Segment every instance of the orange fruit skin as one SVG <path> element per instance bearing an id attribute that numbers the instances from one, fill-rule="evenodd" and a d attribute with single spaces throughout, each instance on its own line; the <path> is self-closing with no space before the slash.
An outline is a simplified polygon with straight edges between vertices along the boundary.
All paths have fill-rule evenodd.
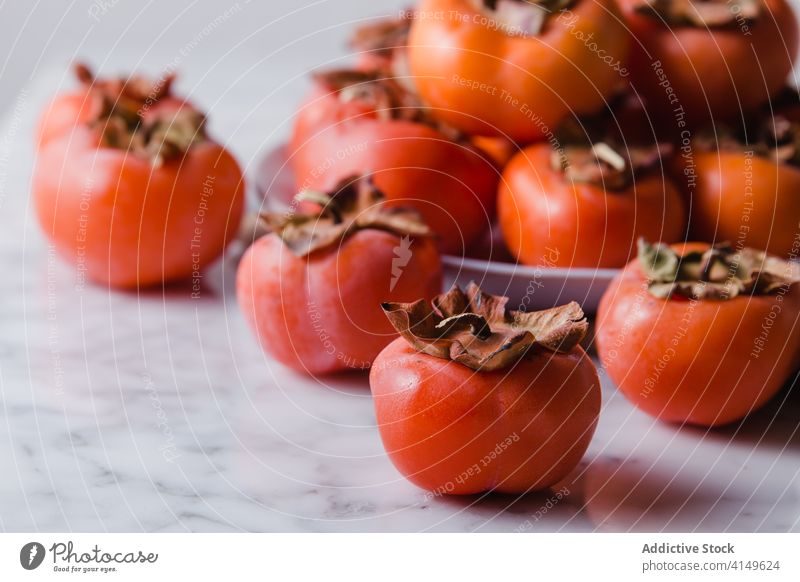
<path id="1" fill-rule="evenodd" d="M 471 140 L 474 146 L 486 153 L 499 169 L 503 169 L 514 155 L 520 149 L 512 142 L 504 138 L 480 136 L 474 136 Z"/>
<path id="2" fill-rule="evenodd" d="M 92 281 L 118 288 L 146 287 L 189 278 L 219 257 L 236 234 L 244 207 L 244 185 L 242 173 L 235 159 L 219 144 L 209 141 L 194 145 L 183 159 L 172 159 L 157 168 L 148 160 L 125 151 L 101 146 L 98 132 L 81 126 L 48 142 L 40 150 L 33 178 L 33 197 L 40 226 L 62 257 L 80 267 Z"/>
<path id="3" fill-rule="evenodd" d="M 798 315 L 800 311 L 800 296 L 795 285 L 786 295 L 741 296 L 725 301 L 662 300 L 653 296 L 645 289 L 645 279 L 637 261 L 632 261 L 616 278 L 601 300 L 598 313 L 596 343 L 601 363 L 620 390 L 635 406 L 652 416 L 664 421 L 710 427 L 723 425 L 740 420 L 766 403 L 783 385 L 797 366 L 800 343 Z M 685 247 L 702 250 L 709 247 L 703 243 L 693 243 Z M 765 324 L 770 330 L 763 336 Z"/>
<path id="4" fill-rule="evenodd" d="M 470 135 L 502 136 L 521 143 L 544 139 L 568 115 L 594 113 L 605 105 L 607 97 L 625 80 L 613 63 L 624 69 L 629 51 L 629 36 L 625 31 L 619 9 L 613 0 L 582 0 L 574 5 L 569 13 L 549 18 L 541 35 L 533 38 L 522 34 L 509 34 L 489 21 L 466 0 L 424 0 L 419 7 L 420 17 L 414 19 L 409 36 L 409 60 L 416 87 L 423 98 L 440 118 Z M 593 52 L 587 43 L 605 53 Z M 612 61 L 612 66 L 602 60 L 607 57 Z"/>
<path id="5" fill-rule="evenodd" d="M 657 174 L 641 178 L 625 190 L 605 192 L 602 188 L 591 184 L 569 182 L 551 166 L 551 148 L 549 144 L 534 144 L 516 155 L 505 169 L 498 193 L 498 217 L 504 239 L 511 253 L 522 263 L 537 266 L 617 268 L 624 266 L 634 254 L 638 237 L 669 242 L 683 239 L 686 226 L 686 214 L 681 194 L 668 177 Z"/>
<path id="6" fill-rule="evenodd" d="M 786 258 L 797 257 L 800 252 L 800 200 L 796 194 L 800 189 L 800 169 L 787 164 L 779 164 L 759 156 L 736 152 L 701 152 L 694 153 L 696 181 L 692 189 L 685 188 L 692 201 L 690 228 L 693 239 L 711 242 L 724 242 L 764 250 L 771 254 Z"/>
<path id="7" fill-rule="evenodd" d="M 378 424 L 384 447 L 395 466 L 408 480 L 420 487 L 437 493 L 470 494 L 491 491 L 516 494 L 546 488 L 564 478 L 581 460 L 592 438 L 600 411 L 601 399 L 599 380 L 595 366 L 579 346 L 568 354 L 544 354 L 520 361 L 506 369 L 490 372 L 478 372 L 457 363 L 416 352 L 404 339 L 399 338 L 387 346 L 377 358 L 370 373 L 370 384 L 375 404 Z"/>
<path id="8" fill-rule="evenodd" d="M 286 366 L 308 374 L 326 374 L 352 369 L 367 369 L 382 348 L 398 336 L 379 305 L 385 301 L 411 302 L 424 297 L 430 299 L 441 292 L 442 280 L 441 262 L 435 242 L 429 238 L 412 239 L 411 256 L 392 288 L 393 266 L 400 238 L 379 230 L 361 230 L 349 237 L 338 248 L 318 250 L 305 258 L 296 257 L 275 234 L 266 235 L 255 242 L 243 256 L 237 275 L 237 296 L 242 312 L 264 351 Z"/>
<path id="9" fill-rule="evenodd" d="M 43 110 L 38 122 L 36 143 L 39 149 L 52 140 L 72 131 L 77 126 L 84 125 L 99 113 L 102 105 L 101 101 L 92 97 L 91 91 L 84 89 L 57 94 Z"/>

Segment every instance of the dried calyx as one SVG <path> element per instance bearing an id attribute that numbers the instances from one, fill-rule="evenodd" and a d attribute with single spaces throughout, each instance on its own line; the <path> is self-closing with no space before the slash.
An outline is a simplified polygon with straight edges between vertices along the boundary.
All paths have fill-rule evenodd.
<path id="1" fill-rule="evenodd" d="M 699 132 L 693 141 L 693 146 L 700 151 L 747 152 L 781 163 L 800 167 L 800 123 L 779 112 L 772 114 L 765 114 L 750 122 L 748 131 L 737 131 L 728 126 L 718 124 L 713 128 Z"/>
<path id="2" fill-rule="evenodd" d="M 637 11 L 669 24 L 677 26 L 691 26 L 705 28 L 721 28 L 735 26 L 756 21 L 761 16 L 762 6 L 761 0 L 641 0 L 640 4 L 635 7 Z"/>
<path id="3" fill-rule="evenodd" d="M 715 245 L 704 251 L 690 251 L 680 255 L 669 246 L 661 243 L 651 244 L 639 239 L 639 265 L 648 281 L 648 290 L 654 296 L 665 299 L 676 296 L 692 299 L 727 300 L 740 295 L 765 295 L 777 292 L 780 288 L 800 282 L 800 271 L 798 265 L 750 248 L 744 248 L 738 251 L 726 244 Z"/>
<path id="4" fill-rule="evenodd" d="M 385 205 L 384 194 L 375 187 L 370 177 L 352 177 L 342 181 L 335 191 L 331 194 L 314 191 L 304 191 L 297 195 L 296 202 L 306 201 L 316 203 L 320 208 L 319 212 L 286 214 L 266 213 L 259 216 L 261 233 L 273 232 L 278 235 L 295 256 L 303 257 L 322 249 L 338 246 L 343 240 L 361 230 L 373 229 L 388 232 L 401 237 L 414 236 L 433 236 L 433 232 L 425 225 L 416 210 Z"/>
<path id="5" fill-rule="evenodd" d="M 661 169 L 664 158 L 670 156 L 673 150 L 672 145 L 668 143 L 636 144 L 619 144 L 607 127 L 600 128 L 590 121 L 590 125 L 583 126 L 576 123 L 567 123 L 559 131 L 556 137 L 559 146 L 553 149 L 551 161 L 554 170 L 562 172 L 568 181 L 582 183 L 590 183 L 611 191 L 625 189 L 632 185 L 635 179 L 646 173 Z"/>
<path id="6" fill-rule="evenodd" d="M 363 71 L 352 69 L 339 69 L 315 74 L 313 79 L 329 90 L 336 93 L 340 101 L 345 102 L 358 101 L 369 105 L 373 107 L 378 118 L 383 120 L 396 119 L 420 122 L 424 121 L 427 115 L 419 98 L 413 93 L 408 91 L 392 78 L 388 78 L 378 71 Z"/>
<path id="7" fill-rule="evenodd" d="M 124 111 L 138 110 L 146 103 L 155 103 L 171 95 L 171 89 L 175 79 L 174 73 L 157 80 L 150 79 L 140 75 L 134 75 L 128 78 L 97 78 L 89 67 L 84 63 L 78 63 L 74 64 L 74 72 L 79 82 L 97 94 L 100 94 L 118 103 Z"/>
<path id="8" fill-rule="evenodd" d="M 351 47 L 360 52 L 377 57 L 371 64 L 373 68 L 382 69 L 406 90 L 413 93 L 415 89 L 407 52 L 408 37 L 413 17 L 410 10 L 399 18 L 382 19 L 376 22 L 359 27 L 351 37 L 350 42 Z"/>
<path id="9" fill-rule="evenodd" d="M 541 351 L 566 353 L 572 350 L 585 336 L 588 330 L 588 323 L 579 305 L 573 302 L 566 305 L 538 312 L 506 311 L 507 298 L 482 292 L 476 284 L 470 283 L 464 293 L 456 286 L 447 293 L 438 296 L 430 303 L 422 299 L 412 303 L 385 303 L 381 306 L 394 327 L 413 348 L 432 356 L 452 360 L 479 371 L 493 371 L 513 365 L 517 361 Z"/>
<path id="10" fill-rule="evenodd" d="M 412 18 L 401 17 L 383 19 L 358 27 L 351 36 L 349 43 L 351 47 L 357 50 L 376 54 L 386 57 L 392 57 L 396 49 L 404 48 L 407 44 L 408 36 L 412 21 Z"/>
<path id="11" fill-rule="evenodd" d="M 757 154 L 774 160 L 779 163 L 785 163 L 800 167 L 800 123 L 791 120 L 787 117 L 779 114 L 765 120 L 760 124 L 759 139 L 754 149 Z"/>
<path id="12" fill-rule="evenodd" d="M 102 145 L 125 150 L 150 160 L 158 166 L 166 160 L 183 156 L 192 145 L 206 140 L 204 115 L 185 103 L 168 108 L 157 108 L 157 104 L 170 96 L 171 86 L 175 78 L 172 74 L 156 81 L 138 75 L 127 79 L 97 79 L 86 65 L 78 64 L 75 68 L 79 81 L 90 89 L 92 97 L 100 102 L 89 123 L 102 131 Z"/>
<path id="13" fill-rule="evenodd" d="M 602 187 L 607 190 L 622 190 L 632 185 L 636 177 L 650 171 L 661 167 L 663 157 L 671 154 L 672 149 L 669 144 L 659 143 L 647 146 L 631 146 L 626 149 L 617 145 L 602 141 L 584 145 L 566 145 L 560 150 L 554 150 L 552 160 L 554 168 L 563 172 L 566 179 L 575 182 L 591 183 Z"/>
<path id="14" fill-rule="evenodd" d="M 363 71 L 352 69 L 339 69 L 315 74 L 314 79 L 324 87 L 336 94 L 341 102 L 357 101 L 372 107 L 377 118 L 381 120 L 403 120 L 428 125 L 441 132 L 451 139 L 458 140 L 462 137 L 457 130 L 441 122 L 431 115 L 417 95 L 401 84 L 397 79 L 388 77 L 380 71 Z"/>
<path id="15" fill-rule="evenodd" d="M 537 35 L 541 33 L 548 20 L 559 11 L 570 7 L 577 0 L 470 0 L 472 7 L 492 18 L 492 27 L 504 32 L 508 35 L 524 37 Z"/>

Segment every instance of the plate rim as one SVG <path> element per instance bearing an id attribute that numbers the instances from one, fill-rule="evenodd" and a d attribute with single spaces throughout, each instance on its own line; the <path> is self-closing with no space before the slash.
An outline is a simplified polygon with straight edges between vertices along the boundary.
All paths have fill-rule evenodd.
<path id="1" fill-rule="evenodd" d="M 620 273 L 622 269 L 577 267 L 573 268 L 551 267 L 544 266 L 536 267 L 526 265 L 466 257 L 462 258 L 452 255 L 442 255 L 442 263 L 445 267 L 478 270 L 489 270 L 496 274 L 518 276 L 523 274 L 538 275 L 546 274 L 550 276 L 581 278 L 612 278 Z"/>

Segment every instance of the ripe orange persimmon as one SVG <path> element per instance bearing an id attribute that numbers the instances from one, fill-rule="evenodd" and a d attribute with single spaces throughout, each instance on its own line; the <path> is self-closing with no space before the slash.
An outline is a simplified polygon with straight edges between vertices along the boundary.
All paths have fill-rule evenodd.
<path id="1" fill-rule="evenodd" d="M 237 294 L 241 310 L 264 350 L 284 365 L 308 374 L 323 374 L 352 369 L 367 369 L 380 351 L 397 336 L 381 311 L 380 302 L 387 298 L 406 300 L 419 296 L 432 297 L 441 291 L 442 278 L 440 258 L 430 231 L 413 211 L 385 207 L 382 196 L 366 178 L 344 181 L 330 198 L 313 198 L 324 205 L 321 212 L 283 217 L 267 217 L 270 233 L 258 239 L 245 253 L 237 272 Z"/>
<path id="2" fill-rule="evenodd" d="M 416 208 L 438 236 L 443 252 L 460 255 L 489 228 L 494 213 L 498 171 L 489 157 L 436 123 L 420 108 L 416 97 L 391 79 L 382 78 L 381 74 L 356 71 L 336 71 L 317 77 L 317 85 L 298 113 L 289 149 L 290 161 L 295 172 L 298 189 L 309 188 L 327 190 L 349 175 L 371 172 L 375 182 L 391 203 Z"/>
<path id="3" fill-rule="evenodd" d="M 606 292 L 599 306 L 596 341 L 601 363 L 622 392 L 638 408 L 661 420 L 705 426 L 724 425 L 741 419 L 767 402 L 781 387 L 797 366 L 800 341 L 798 330 L 800 310 L 797 269 L 789 263 L 750 249 L 737 252 L 729 247 L 712 247 L 704 243 L 668 246 L 642 243 L 638 260 L 632 261 L 618 276 Z"/>
<path id="4" fill-rule="evenodd" d="M 80 276 L 118 288 L 144 287 L 194 277 L 199 281 L 201 269 L 220 256 L 237 231 L 244 204 L 243 176 L 235 159 L 205 134 L 203 114 L 183 102 L 173 101 L 148 110 L 145 96 L 120 98 L 115 89 L 107 93 L 100 82 L 92 91 L 100 107 L 85 111 L 69 125 L 66 113 L 75 102 L 70 98 L 50 111 L 61 111 L 59 119 L 45 117 L 33 181 L 33 195 L 39 222 L 46 236 L 52 240 L 59 254 L 77 267 Z"/>
<path id="5" fill-rule="evenodd" d="M 672 242 L 683 238 L 686 225 L 686 213 L 680 192 L 661 168 L 660 155 L 664 147 L 613 149 L 603 141 L 590 146 L 554 148 L 547 144 L 535 144 L 518 153 L 505 168 L 498 195 L 498 216 L 503 235 L 510 252 L 523 264 L 568 267 L 613 268 L 623 266 L 635 253 L 636 240 L 641 236 Z"/>
<path id="6" fill-rule="evenodd" d="M 800 252 L 800 200 L 797 195 L 800 190 L 800 168 L 786 164 L 778 164 L 772 160 L 746 152 L 721 151 L 717 152 L 696 152 L 695 157 L 697 184 L 693 191 L 693 205 L 691 219 L 692 232 L 697 240 L 714 241 L 732 241 L 756 248 L 766 249 L 770 253 L 787 258 L 791 256 L 797 257 Z"/>
<path id="7" fill-rule="evenodd" d="M 456 288 L 430 304 L 422 300 L 412 304 L 383 304 L 401 336 L 377 356 L 369 377 L 382 441 L 393 464 L 411 482 L 434 493 L 469 494 L 490 491 L 521 493 L 547 488 L 565 477 L 582 458 L 592 438 L 600 410 L 600 386 L 596 368 L 578 344 L 588 326 L 579 307 L 575 303 L 543 312 L 505 312 L 505 298 L 490 296 L 471 284 L 466 295 Z"/>
<path id="8" fill-rule="evenodd" d="M 798 26 L 796 18 L 787 0 L 619 0 L 632 37 L 631 79 L 632 86 L 645 97 L 653 113 L 663 117 L 664 123 L 675 131 L 680 123 L 688 127 L 710 120 L 737 119 L 777 94 L 785 84 L 798 50 Z"/>
<path id="9" fill-rule="evenodd" d="M 438 117 L 468 134 L 504 136 L 519 143 L 545 138 L 569 114 L 590 114 L 601 108 L 608 97 L 624 79 L 629 40 L 615 0 L 542 0 L 538 2 L 496 2 L 492 0 L 424 0 L 415 13 L 409 38 L 409 64 L 416 86 L 423 100 L 431 106 Z"/>
<path id="10" fill-rule="evenodd" d="M 683 181 L 686 192 L 692 202 L 690 221 L 691 234 L 695 239 L 710 242 L 728 241 L 736 245 L 756 248 L 784 258 L 796 258 L 800 253 L 800 198 L 796 195 L 800 187 L 800 151 L 795 144 L 800 132 L 800 123 L 781 112 L 761 118 L 755 128 L 750 127 L 750 140 L 719 127 L 714 130 L 714 136 L 701 136 L 693 141 L 692 155 L 679 161 L 678 167 L 686 177 Z"/>

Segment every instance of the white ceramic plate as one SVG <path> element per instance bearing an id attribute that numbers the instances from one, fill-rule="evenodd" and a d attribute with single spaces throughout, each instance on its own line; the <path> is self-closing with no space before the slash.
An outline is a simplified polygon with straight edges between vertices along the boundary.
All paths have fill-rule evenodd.
<path id="1" fill-rule="evenodd" d="M 543 309 L 575 300 L 589 313 L 595 312 L 601 296 L 618 271 L 614 269 L 564 268 L 530 267 L 514 263 L 508 256 L 496 231 L 487 245 L 492 260 L 444 255 L 443 260 L 445 271 L 445 289 L 455 283 L 464 286 L 471 281 L 476 281 L 485 291 L 510 297 L 510 308 L 515 309 Z M 254 182 L 256 194 L 252 205 L 263 211 L 285 211 L 295 194 L 295 181 L 288 159 L 285 146 L 281 145 L 267 152 L 257 170 Z"/>

